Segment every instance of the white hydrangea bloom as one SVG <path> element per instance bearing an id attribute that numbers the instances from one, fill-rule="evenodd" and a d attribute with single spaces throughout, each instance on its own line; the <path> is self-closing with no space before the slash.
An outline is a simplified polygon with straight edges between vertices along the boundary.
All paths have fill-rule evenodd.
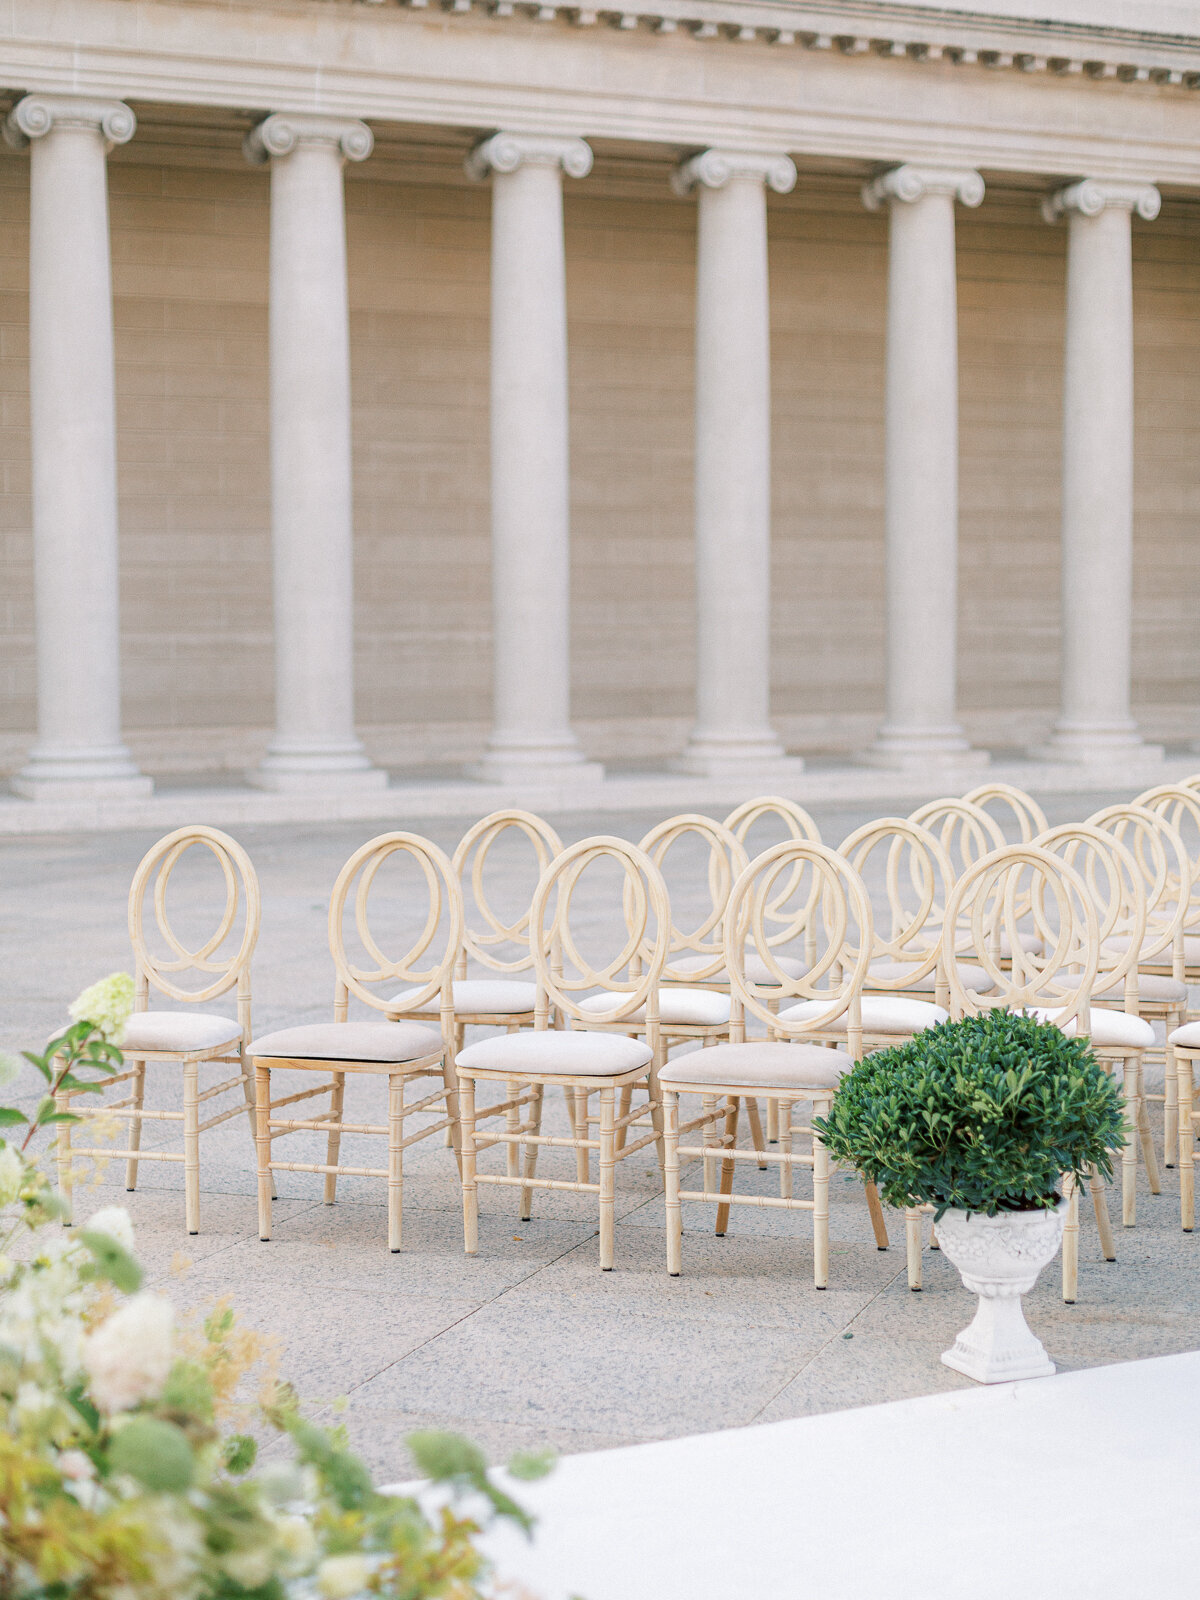
<path id="1" fill-rule="evenodd" d="M 365 1589 L 371 1575 L 371 1565 L 364 1556 L 356 1554 L 343 1554 L 329 1557 L 322 1561 L 316 1571 L 317 1588 L 325 1600 L 346 1600 Z"/>
<path id="2" fill-rule="evenodd" d="M 99 1408 L 108 1414 L 126 1410 L 161 1393 L 172 1365 L 174 1314 L 170 1303 L 160 1295 L 142 1291 L 102 1323 L 85 1339 L 82 1362 L 90 1381 L 91 1396 Z"/>
<path id="3" fill-rule="evenodd" d="M 134 1000 L 134 982 L 130 973 L 116 972 L 86 988 L 69 1007 L 71 1022 L 90 1021 L 108 1043 L 119 1045 L 123 1037 L 126 1022 L 132 1011 Z"/>
<path id="4" fill-rule="evenodd" d="M 5 1144 L 0 1149 L 0 1207 L 10 1205 L 18 1198 L 25 1179 L 25 1163 L 19 1151 L 11 1145 Z"/>
<path id="5" fill-rule="evenodd" d="M 133 1254 L 135 1246 L 135 1238 L 133 1226 L 129 1213 L 125 1207 L 117 1205 L 109 1205 L 95 1212 L 85 1225 L 87 1231 L 103 1233 L 114 1240 L 126 1253 Z"/>

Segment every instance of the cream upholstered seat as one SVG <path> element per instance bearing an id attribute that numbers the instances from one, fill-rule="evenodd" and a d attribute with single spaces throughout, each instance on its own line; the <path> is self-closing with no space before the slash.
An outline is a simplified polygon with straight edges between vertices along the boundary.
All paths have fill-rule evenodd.
<path id="1" fill-rule="evenodd" d="M 527 1015 L 531 1020 L 536 1000 L 536 983 L 511 979 L 456 979 L 451 984 L 451 997 L 456 1016 L 467 1014 L 506 1016 Z M 411 1008 L 417 1014 L 437 1015 L 441 1006 L 438 997 L 431 997 L 413 1007 L 414 999 L 424 992 L 418 987 L 408 987 L 393 996 L 391 1002 L 402 1013 Z"/>
<path id="2" fill-rule="evenodd" d="M 80 1104 L 70 1087 L 58 1092 L 58 1110 L 71 1113 L 80 1132 L 96 1117 L 127 1120 L 125 1188 L 134 1191 L 142 1161 L 177 1163 L 184 1167 L 185 1225 L 189 1236 L 200 1231 L 200 1135 L 227 1120 L 245 1115 L 254 1130 L 254 1089 L 243 1047 L 251 1032 L 251 963 L 260 928 L 260 899 L 257 878 L 248 856 L 233 838 L 213 828 L 190 825 L 163 837 L 146 853 L 133 875 L 128 902 L 129 933 L 135 960 L 135 1008 L 127 1022 L 122 1043 L 124 1070 L 105 1079 L 105 1090 L 128 1082 L 129 1097 L 111 1104 L 88 1097 Z M 211 935 L 194 947 L 174 930 L 168 908 L 172 875 L 192 850 L 191 862 L 212 857 L 223 880 L 222 911 Z M 175 1068 L 181 1076 L 182 1109 L 144 1110 L 146 1071 L 150 1062 Z M 113 1147 L 74 1144 L 71 1121 L 57 1124 L 59 1190 L 69 1202 L 74 1156 L 113 1157 Z M 140 1149 L 143 1122 L 181 1123 L 184 1150 Z M 236 1020 L 199 1008 L 236 989 Z M 235 1069 L 228 1079 L 200 1088 L 200 1069 L 213 1063 Z M 201 1120 L 200 1107 L 239 1088 L 242 1100 Z M 150 1010 L 152 990 L 184 1008 Z"/>
<path id="3" fill-rule="evenodd" d="M 224 1050 L 237 1045 L 242 1037 L 242 1025 L 231 1019 L 218 1015 L 163 1009 L 133 1013 L 128 1020 L 122 1040 L 122 1053 L 132 1056 L 145 1055 L 151 1058 L 157 1052 L 188 1053 L 200 1050 Z"/>
<path id="4" fill-rule="evenodd" d="M 906 1037 L 949 1020 L 949 1012 L 939 1005 L 929 1002 L 900 997 L 871 995 L 863 995 L 861 1010 L 863 1035 L 890 1034 Z M 828 1012 L 828 1005 L 818 1000 L 805 1002 L 780 1010 L 779 1019 L 786 1022 L 810 1022 Z M 826 1023 L 822 1031 L 846 1032 L 848 1018 L 844 1015 L 831 1023 Z"/>
<path id="5" fill-rule="evenodd" d="M 913 964 L 882 959 L 870 962 L 867 979 L 868 987 L 875 981 L 888 982 L 899 979 L 904 980 L 904 990 L 918 990 L 930 993 L 936 992 L 937 972 L 931 971 L 914 980 L 909 976 Z M 985 993 L 994 986 L 991 976 L 980 966 L 959 960 L 957 964 L 958 979 L 964 987 L 975 992 Z"/>
<path id="6" fill-rule="evenodd" d="M 663 1026 L 679 1025 L 727 1027 L 730 1021 L 731 1003 L 729 996 L 712 990 L 663 986 L 659 994 L 659 1019 Z M 604 993 L 586 997 L 579 1002 L 581 1011 L 598 1020 L 604 1020 L 620 1007 L 623 998 L 620 994 Z M 645 1024 L 647 1009 L 643 1006 L 621 1017 L 622 1023 L 637 1026 Z"/>
<path id="7" fill-rule="evenodd" d="M 745 1041 L 719 1045 L 678 1056 L 659 1072 L 660 1082 L 664 1087 L 675 1086 L 724 1084 L 733 1079 L 748 1089 L 776 1087 L 803 1088 L 826 1091 L 836 1088 L 842 1076 L 854 1066 L 852 1058 L 843 1051 L 815 1044 L 772 1041 Z"/>
<path id="8" fill-rule="evenodd" d="M 1185 1024 L 1174 1030 L 1171 1035 L 1171 1043 L 1194 1049 L 1200 1048 L 1200 1021 Z"/>
<path id="9" fill-rule="evenodd" d="M 269 1060 L 292 1059 L 357 1062 L 401 1063 L 440 1052 L 441 1036 L 437 1031 L 411 1023 L 389 1022 L 368 1023 L 348 1021 L 295 1026 L 276 1031 L 254 1040 L 248 1047 L 248 1054 L 256 1059 Z"/>
<path id="10" fill-rule="evenodd" d="M 1186 1005 L 1188 998 L 1188 986 L 1185 982 L 1166 975 L 1139 973 L 1137 983 L 1139 1003 L 1174 1006 Z M 1093 1000 L 1124 1000 L 1125 984 L 1123 979 L 1116 982 L 1097 987 L 1093 992 Z"/>
<path id="11" fill-rule="evenodd" d="M 1182 954 L 1185 967 L 1200 967 L 1200 935 L 1184 934 L 1181 943 Z M 1128 950 L 1129 940 L 1123 936 L 1115 936 L 1106 942 L 1112 949 L 1121 951 Z M 1143 955 L 1151 943 L 1153 938 L 1149 937 L 1143 941 Z"/>
<path id="12" fill-rule="evenodd" d="M 1061 1031 L 1069 1038 L 1084 1033 L 1096 1047 L 1125 1048 L 1131 1050 L 1143 1050 L 1154 1044 L 1154 1030 L 1150 1023 L 1139 1017 L 1120 1011 L 1098 1009 L 1092 1010 L 1087 1028 L 1080 1028 L 1077 1018 L 1072 1018 L 1061 1025 Z M 1054 1008 L 1034 1007 L 1029 1012 L 1043 1023 L 1055 1021 Z"/>
<path id="13" fill-rule="evenodd" d="M 463 1069 L 511 1072 L 515 1075 L 550 1073 L 561 1075 L 623 1073 L 648 1067 L 652 1058 L 652 1049 L 643 1041 L 607 1033 L 546 1030 L 514 1033 L 481 1040 L 459 1053 L 458 1062 Z"/>

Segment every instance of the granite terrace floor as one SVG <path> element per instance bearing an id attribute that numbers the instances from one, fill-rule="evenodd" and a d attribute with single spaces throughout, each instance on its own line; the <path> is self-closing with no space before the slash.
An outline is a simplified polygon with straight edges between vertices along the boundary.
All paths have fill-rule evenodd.
<path id="1" fill-rule="evenodd" d="M 714 1238 L 711 1211 L 693 1206 L 685 1217 L 684 1276 L 665 1276 L 662 1195 L 650 1150 L 619 1167 L 616 1270 L 599 1273 L 593 1198 L 554 1191 L 536 1195 L 533 1222 L 520 1223 L 512 1191 L 484 1189 L 479 1256 L 464 1256 L 454 1159 L 437 1138 L 416 1146 L 407 1157 L 403 1252 L 388 1253 L 381 1183 L 343 1179 L 336 1207 L 323 1206 L 317 1176 L 281 1173 L 271 1242 L 257 1240 L 252 1140 L 241 1116 L 206 1135 L 202 1147 L 202 1232 L 184 1235 L 180 1168 L 144 1163 L 136 1193 L 125 1196 L 123 1164 L 111 1162 L 77 1194 L 77 1215 L 119 1198 L 130 1205 L 149 1279 L 188 1309 L 231 1295 L 244 1321 L 275 1340 L 281 1368 L 318 1414 L 341 1417 L 373 1469 L 388 1478 L 408 1472 L 404 1435 L 415 1427 L 448 1426 L 474 1435 L 497 1460 L 514 1448 L 548 1443 L 566 1452 L 763 1421 L 967 1386 L 937 1361 L 972 1305 L 946 1260 L 927 1251 L 923 1294 L 910 1294 L 905 1280 L 902 1219 L 891 1218 L 892 1249 L 876 1250 L 858 1183 L 834 1180 L 830 1290 L 814 1291 L 807 1216 L 736 1209 L 728 1237 Z M 0 842 L 0 1048 L 24 1048 L 56 1027 L 70 998 L 95 977 L 129 964 L 124 907 L 130 875 L 151 836 L 119 833 Z M 1063 1306 L 1054 1264 L 1028 1302 L 1030 1320 L 1063 1370 L 1194 1348 L 1200 1304 L 1196 1238 L 1179 1232 L 1176 1173 L 1166 1172 L 1160 1198 L 1141 1190 L 1137 1228 L 1118 1231 L 1118 1262 L 1103 1264 L 1086 1215 L 1079 1303 Z M 239 829 L 261 876 L 265 906 L 254 984 L 256 1030 L 328 1016 L 332 989 L 325 925 L 328 890 L 340 865 L 370 830 L 362 824 Z M 564 818 L 565 840 L 599 830 L 637 838 L 657 817 Z M 383 1115 L 381 1086 L 365 1078 L 350 1085 L 348 1114 L 370 1121 Z M 816 811 L 825 838 L 838 841 L 868 813 L 828 807 Z M 379 1164 L 377 1142 L 347 1135 L 342 1156 L 352 1164 Z M 178 1105 L 170 1071 L 151 1068 L 152 1105 Z M 426 832 L 449 850 L 458 826 L 402 818 L 396 824 Z M 183 885 L 181 928 L 203 899 L 203 885 Z M 1052 821 L 1079 815 L 1080 800 L 1047 798 Z M 545 1176 L 573 1176 L 564 1152 L 542 1156 Z M 561 1095 L 550 1090 L 548 1122 L 566 1129 Z M 150 1124 L 145 1146 L 170 1146 L 172 1133 Z M 767 1182 L 752 1166 L 738 1177 L 750 1187 Z"/>

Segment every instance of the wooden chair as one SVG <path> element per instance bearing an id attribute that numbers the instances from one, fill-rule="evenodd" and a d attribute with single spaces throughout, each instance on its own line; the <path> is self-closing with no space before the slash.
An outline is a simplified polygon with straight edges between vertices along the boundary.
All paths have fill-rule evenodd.
<path id="1" fill-rule="evenodd" d="M 478 1185 L 490 1184 L 520 1187 L 522 1220 L 529 1220 L 534 1188 L 596 1193 L 599 1201 L 600 1266 L 612 1270 L 614 1247 L 615 1166 L 652 1142 L 661 1145 L 662 1125 L 657 1073 L 664 1056 L 658 997 L 671 943 L 671 911 L 662 874 L 645 853 L 627 841 L 600 835 L 568 847 L 552 862 L 540 880 L 531 909 L 531 940 L 537 984 L 534 1031 L 495 1036 L 467 1046 L 457 1057 L 460 1096 L 465 1249 L 471 1255 L 478 1250 Z M 579 951 L 571 924 L 572 903 L 584 872 L 603 862 L 621 871 L 626 939 L 612 959 L 598 969 Z M 542 1101 L 548 1083 L 599 1097 L 598 1138 L 592 1139 L 586 1120 L 567 1137 L 541 1134 Z M 479 1080 L 519 1084 L 518 1108 L 529 1113 L 517 1129 L 478 1136 L 475 1097 Z M 538 1178 L 535 1170 L 541 1146 L 600 1154 L 598 1181 Z M 616 1137 L 640 1115 L 636 1110 L 618 1118 L 615 1102 L 619 1089 L 647 1083 L 653 1132 L 618 1149 Z M 478 1154 L 497 1143 L 523 1147 L 523 1172 L 518 1176 L 478 1171 Z M 586 991 L 598 988 L 621 995 L 619 1007 L 601 1023 L 580 1004 Z M 551 1008 L 570 1024 L 566 1030 L 550 1028 Z"/>
<path id="2" fill-rule="evenodd" d="M 860 877 L 842 856 L 814 841 L 790 840 L 770 848 L 750 863 L 732 890 L 725 926 L 725 959 L 732 981 L 734 1039 L 680 1056 L 661 1069 L 666 1157 L 666 1243 L 668 1272 L 676 1277 L 682 1270 L 682 1201 L 716 1203 L 718 1236 L 725 1233 L 731 1204 L 810 1210 L 814 1225 L 814 1283 L 819 1290 L 828 1286 L 830 1160 L 812 1126 L 792 1123 L 795 1102 L 811 1103 L 814 1115 L 827 1113 L 839 1080 L 862 1055 L 862 989 L 872 946 L 871 903 Z M 758 1161 L 758 1152 L 736 1148 L 740 1101 L 761 1096 L 777 1103 L 780 1150 L 766 1159 L 780 1168 L 779 1196 L 739 1194 L 732 1189 L 736 1161 Z M 813 922 L 814 958 L 807 971 L 796 977 L 782 969 L 771 945 L 769 929 L 787 883 L 794 898 L 817 908 Z M 877 1194 L 868 1184 L 867 1195 L 878 1248 L 887 1248 L 887 1235 Z M 680 1158 L 702 1160 L 702 1188 L 681 1188 Z M 813 1170 L 813 1199 L 797 1198 L 793 1192 L 793 1171 L 799 1165 Z M 680 1125 L 679 1102 L 681 1094 L 701 1095 L 701 1115 Z M 776 1014 L 771 1004 L 779 996 L 813 1007 L 802 1017 L 789 1017 L 789 1007 Z M 768 1040 L 745 1041 L 743 1028 L 748 1014 L 769 1030 Z M 845 1049 L 815 1043 L 843 1018 Z M 751 950 L 772 981 L 763 983 L 747 974 L 747 939 Z M 792 1150 L 797 1133 L 811 1142 L 806 1154 Z M 682 1145 L 680 1137 L 700 1130 L 701 1145 Z"/>
<path id="3" fill-rule="evenodd" d="M 977 787 L 963 797 L 964 801 L 987 811 L 992 808 L 1015 820 L 1019 842 L 1029 843 L 1048 829 L 1048 822 L 1042 809 L 1033 797 L 1015 786 L 1001 782 L 988 782 Z"/>
<path id="4" fill-rule="evenodd" d="M 402 1247 L 403 1153 L 411 1145 L 458 1126 L 453 1046 L 455 1034 L 452 980 L 463 937 L 463 906 L 452 864 L 435 844 L 410 833 L 392 832 L 369 841 L 350 857 L 336 879 L 329 910 L 329 940 L 335 975 L 334 1021 L 280 1029 L 253 1041 L 248 1048 L 256 1079 L 259 1238 L 271 1238 L 271 1184 L 274 1171 L 324 1173 L 324 1203 L 334 1204 L 339 1174 L 387 1179 L 389 1249 L 395 1254 Z M 369 926 L 370 897 L 381 867 L 396 856 L 414 863 L 423 877 L 429 903 L 417 910 L 421 933 L 404 956 L 392 961 L 382 952 Z M 345 1121 L 344 1106 L 346 1075 L 386 1075 L 388 1082 L 387 1124 Z M 327 1150 L 325 1162 L 285 1162 L 272 1159 L 273 1140 L 299 1131 L 326 1133 Z M 437 1000 L 440 1030 L 415 1021 L 396 1021 L 394 1001 L 375 992 L 375 987 L 399 982 L 414 986 L 413 1012 L 426 1000 Z M 343 1133 L 386 1136 L 387 1167 L 346 1166 L 338 1161 Z M 328 1082 L 271 1100 L 271 1074 L 282 1069 L 329 1074 Z M 285 1108 L 328 1093 L 329 1110 L 311 1117 L 277 1116 Z M 356 965 L 346 944 L 347 911 L 352 891 L 354 931 L 370 965 Z M 355 1021 L 348 1016 L 351 995 L 387 1020 Z M 431 1077 L 439 1078 L 438 1088 L 414 1101 L 405 1101 L 409 1084 Z M 443 1111 L 443 1117 L 405 1136 L 405 1122 L 416 1114 Z"/>
<path id="5" fill-rule="evenodd" d="M 59 1110 L 71 1110 L 85 1124 L 99 1116 L 127 1120 L 126 1190 L 135 1191 L 140 1161 L 158 1161 L 184 1164 L 186 1229 L 190 1236 L 200 1231 L 199 1135 L 244 1112 L 254 1133 L 253 1085 L 242 1048 L 251 1033 L 251 963 L 259 933 L 261 909 L 258 879 L 248 856 L 236 841 L 216 829 L 195 825 L 172 832 L 152 847 L 135 870 L 128 902 L 129 931 L 135 960 L 135 1010 L 127 1022 L 122 1047 L 127 1068 L 105 1085 L 132 1084 L 128 1097 L 116 1102 L 75 1106 L 69 1090 L 57 1095 Z M 221 871 L 225 892 L 224 908 L 212 935 L 193 950 L 173 929 L 166 903 L 170 879 L 181 858 L 193 848 L 211 854 Z M 167 1062 L 182 1070 L 183 1110 L 145 1110 L 146 1065 L 150 1062 Z M 70 1200 L 72 1159 L 76 1156 L 111 1157 L 112 1149 L 72 1146 L 72 1124 L 60 1123 L 57 1134 L 58 1179 L 64 1199 Z M 140 1150 L 144 1122 L 174 1122 L 183 1124 L 184 1152 Z M 241 1086 L 245 1102 L 200 1121 L 199 1106 Z M 200 1090 L 199 1066 L 210 1061 L 236 1067 L 235 1076 Z M 236 1019 L 196 1008 L 236 989 Z M 153 921 L 160 949 L 150 948 L 145 901 L 153 877 Z M 186 1005 L 184 1010 L 150 1009 L 150 990 Z M 240 938 L 235 933 L 239 912 L 243 920 Z M 185 982 L 187 974 L 198 975 L 198 985 Z M 232 935 L 237 946 L 222 954 Z"/>
<path id="6" fill-rule="evenodd" d="M 1068 1031 L 1090 1032 L 1090 997 L 1099 964 L 1099 922 L 1086 881 L 1080 874 L 1049 851 L 1024 843 L 1004 846 L 971 865 L 956 882 L 948 902 L 943 936 L 952 1014 L 958 1018 L 998 1008 L 1038 1015 Z M 1077 1296 L 1079 1219 L 1077 1190 L 1066 1183 L 1069 1206 L 1063 1241 L 1063 1298 L 1073 1304 Z M 964 925 L 994 985 L 984 994 L 959 982 L 952 957 Z M 1111 1260 L 1115 1250 L 1100 1176 L 1093 1170 L 1089 1183 L 1104 1255 Z M 909 1276 L 920 1272 L 920 1218 L 916 1211 L 908 1213 Z M 1036 938 L 1027 938 L 1029 918 L 1033 919 Z"/>

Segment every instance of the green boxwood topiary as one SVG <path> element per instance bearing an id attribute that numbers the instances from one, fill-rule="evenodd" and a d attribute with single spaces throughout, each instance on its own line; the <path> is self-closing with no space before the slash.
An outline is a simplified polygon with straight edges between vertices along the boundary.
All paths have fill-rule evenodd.
<path id="1" fill-rule="evenodd" d="M 1049 1208 L 1058 1203 L 1057 1185 L 1065 1173 L 1082 1182 L 1090 1166 L 1111 1177 L 1112 1155 L 1125 1141 L 1122 1099 L 1117 1083 L 1092 1054 L 1087 1038 L 1068 1038 L 1058 1027 L 1003 1010 L 930 1027 L 906 1043 L 870 1054 L 843 1078 L 827 1117 L 813 1123 L 831 1154 L 876 1183 L 885 1202 L 898 1208 L 930 1203 L 941 1213 L 951 1208 L 994 1216 L 998 1211 Z"/>

